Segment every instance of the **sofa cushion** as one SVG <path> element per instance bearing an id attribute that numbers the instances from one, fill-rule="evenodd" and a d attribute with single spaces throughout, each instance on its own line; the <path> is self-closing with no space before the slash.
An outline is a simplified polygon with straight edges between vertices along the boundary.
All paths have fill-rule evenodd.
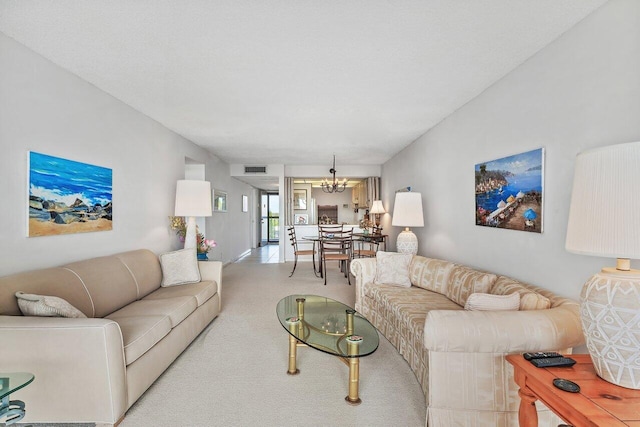
<path id="1" fill-rule="evenodd" d="M 186 296 L 191 296 L 195 297 L 198 307 L 200 306 L 216 294 L 218 289 L 216 283 L 212 281 L 203 281 L 201 282 L 187 285 L 166 287 L 161 287 L 144 298 L 143 300 L 150 300 L 170 298 Z"/>
<path id="2" fill-rule="evenodd" d="M 377 284 L 384 284 L 396 286 L 407 287 L 411 287 L 411 282 L 409 278 L 409 265 L 413 256 L 414 255 L 409 254 L 379 251 L 376 254 L 376 275 L 374 281 Z"/>
<path id="3" fill-rule="evenodd" d="M 93 313 L 88 317 L 103 317 L 119 309 L 136 300 L 138 293 L 136 281 L 130 269 L 126 266 L 115 256 L 105 256 L 67 264 L 62 267 L 74 273 L 81 281 L 85 291 L 90 296 Z M 83 307 L 75 305 L 84 311 Z"/>
<path id="4" fill-rule="evenodd" d="M 484 293 L 474 293 L 469 296 L 465 305 L 465 310 L 480 311 L 502 311 L 511 310 L 515 311 L 519 310 L 520 302 L 520 295 L 516 292 L 506 295 L 496 295 Z"/>
<path id="5" fill-rule="evenodd" d="M 548 298 L 532 290 L 527 288 L 524 284 L 506 276 L 499 276 L 489 292 L 496 295 L 507 295 L 516 292 L 520 294 L 520 310 L 537 310 L 550 308 L 551 302 Z"/>
<path id="6" fill-rule="evenodd" d="M 459 265 L 455 265 L 451 270 L 445 292 L 447 297 L 461 306 L 464 307 L 469 296 L 473 293 L 488 293 L 491 286 L 498 277 L 494 274 L 483 272 Z"/>
<path id="7" fill-rule="evenodd" d="M 135 361 L 144 354 L 163 338 L 171 331 L 171 321 L 169 317 L 165 315 L 149 316 L 137 316 L 112 318 L 108 315 L 107 318 L 114 320 L 120 327 L 122 333 L 125 356 L 125 362 L 127 366 Z"/>
<path id="8" fill-rule="evenodd" d="M 197 303 L 195 298 L 191 296 L 181 296 L 172 298 L 152 300 L 145 299 L 134 302 L 123 308 L 109 315 L 108 318 L 115 320 L 122 317 L 151 316 L 167 316 L 170 320 L 171 328 L 177 326 L 197 308 Z"/>
<path id="9" fill-rule="evenodd" d="M 448 261 L 417 256 L 412 259 L 410 266 L 410 278 L 412 285 L 442 294 L 445 294 L 445 289 L 448 282 L 448 277 L 454 264 Z"/>
<path id="10" fill-rule="evenodd" d="M 159 256 L 163 276 L 161 284 L 164 287 L 201 282 L 201 278 L 198 266 L 197 256 L 195 247 L 190 249 L 184 249 L 166 253 Z"/>
<path id="11" fill-rule="evenodd" d="M 82 318 L 86 318 L 86 315 L 65 300 L 61 298 L 53 296 L 45 296 L 33 294 L 27 294 L 18 290 L 15 294 L 20 310 L 23 314 L 28 316 L 49 317 Z"/>

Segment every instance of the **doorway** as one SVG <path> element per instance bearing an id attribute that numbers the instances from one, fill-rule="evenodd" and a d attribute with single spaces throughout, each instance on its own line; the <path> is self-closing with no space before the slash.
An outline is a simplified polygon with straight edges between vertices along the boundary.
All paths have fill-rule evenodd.
<path id="1" fill-rule="evenodd" d="M 278 193 L 264 192 L 261 195 L 261 247 L 270 244 L 278 244 L 280 231 L 279 214 L 280 202 Z"/>

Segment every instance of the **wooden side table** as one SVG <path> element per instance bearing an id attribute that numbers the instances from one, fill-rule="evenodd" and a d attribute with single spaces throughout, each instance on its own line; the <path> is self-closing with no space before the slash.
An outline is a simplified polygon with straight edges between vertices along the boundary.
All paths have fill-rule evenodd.
<path id="1" fill-rule="evenodd" d="M 538 423 L 537 414 L 534 403 L 537 399 L 565 421 L 576 427 L 606 427 L 629 426 L 640 427 L 640 390 L 633 390 L 617 386 L 597 377 L 589 354 L 568 355 L 578 363 L 570 367 L 537 368 L 521 355 L 509 355 L 505 359 L 514 366 L 514 380 L 520 388 L 519 393 L 521 400 L 519 411 L 519 423 L 521 427 L 536 427 Z M 579 393 L 570 393 L 556 388 L 552 383 L 555 378 L 569 379 L 579 385 L 581 389 Z"/>

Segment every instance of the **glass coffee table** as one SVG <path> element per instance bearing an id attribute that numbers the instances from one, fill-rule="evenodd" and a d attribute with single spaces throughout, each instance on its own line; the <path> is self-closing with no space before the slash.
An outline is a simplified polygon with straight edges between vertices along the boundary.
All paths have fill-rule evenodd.
<path id="1" fill-rule="evenodd" d="M 5 418 L 5 424 L 10 425 L 15 423 L 22 419 L 25 415 L 25 402 L 18 400 L 10 400 L 9 398 L 10 394 L 17 391 L 31 383 L 34 379 L 34 374 L 22 372 L 20 373 L 0 373 L 0 421 Z"/>
<path id="2" fill-rule="evenodd" d="M 296 366 L 297 346 L 308 346 L 320 351 L 339 357 L 343 362 L 349 366 L 349 381 L 348 394 L 344 400 L 353 405 L 361 403 L 359 396 L 359 361 L 361 357 L 367 356 L 375 352 L 379 344 L 378 331 L 369 321 L 344 304 L 326 297 L 311 295 L 291 295 L 279 301 L 276 310 L 278 318 L 281 324 L 289 333 L 289 355 L 288 374 L 293 375 L 300 373 Z"/>

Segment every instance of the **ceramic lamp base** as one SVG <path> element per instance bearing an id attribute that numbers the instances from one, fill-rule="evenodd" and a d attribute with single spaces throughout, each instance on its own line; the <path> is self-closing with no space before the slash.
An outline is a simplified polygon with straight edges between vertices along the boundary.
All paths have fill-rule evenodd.
<path id="1" fill-rule="evenodd" d="M 600 273 L 595 275 L 585 283 L 581 293 L 581 321 L 587 344 L 597 374 L 605 380 L 616 385 L 632 389 L 640 389 L 640 271 L 620 272 L 613 269 L 605 269 Z"/>
<path id="2" fill-rule="evenodd" d="M 399 234 L 397 238 L 396 245 L 397 252 L 402 253 L 409 253 L 414 255 L 417 254 L 418 247 L 418 243 L 416 235 L 411 231 L 407 228 Z"/>

